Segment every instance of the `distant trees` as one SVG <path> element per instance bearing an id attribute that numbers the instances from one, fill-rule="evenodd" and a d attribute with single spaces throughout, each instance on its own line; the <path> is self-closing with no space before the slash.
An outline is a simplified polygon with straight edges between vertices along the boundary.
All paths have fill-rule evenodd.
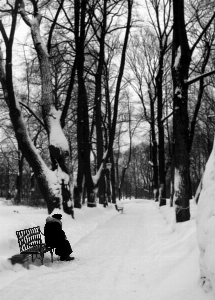
<path id="1" fill-rule="evenodd" d="M 129 165 L 124 176 L 123 182 L 120 181 L 119 184 L 121 183 L 120 189 L 119 194 L 120 192 L 119 198 L 127 197 L 126 198 L 132 197 L 137 198 L 153 198 L 153 174 L 152 169 L 148 162 L 150 158 L 150 145 L 146 143 L 142 143 L 136 146 L 132 146 L 131 150 L 124 151 L 126 152 L 119 158 L 118 163 L 118 169 L 123 172 L 124 168 L 124 160 L 127 160 L 129 155 L 131 154 L 131 160 Z"/>
<path id="2" fill-rule="evenodd" d="M 117 189 L 116 191 L 119 199 L 120 201 L 122 197 L 122 189 L 126 175 L 128 169 L 132 160 L 133 139 L 135 134 L 135 132 L 141 121 L 141 119 L 138 120 L 137 115 L 135 119 L 133 115 L 134 113 L 134 109 L 130 103 L 129 102 L 129 96 L 127 92 L 124 97 L 128 99 L 128 103 L 126 109 L 122 115 L 119 115 L 118 128 L 119 129 L 117 138 L 118 142 L 116 143 L 117 149 L 118 150 L 114 152 L 116 175 Z M 128 135 L 127 137 L 128 143 L 128 149 L 123 156 L 121 152 L 121 147 L 120 143 L 121 133 L 123 129 L 124 122 L 126 122 L 127 131 Z"/>
<path id="3" fill-rule="evenodd" d="M 130 66 L 132 74 L 131 77 L 131 84 L 135 92 L 140 99 L 143 105 L 145 114 L 145 119 L 149 122 L 151 139 L 151 165 L 153 169 L 153 185 L 155 202 L 159 200 L 160 207 L 161 206 L 166 204 L 166 184 L 165 180 L 167 159 L 165 157 L 165 126 L 164 122 L 170 111 L 166 110 L 167 96 L 164 92 L 164 80 L 168 78 L 170 69 L 169 58 L 169 52 L 171 45 L 172 21 L 171 11 L 172 7 L 172 1 L 157 1 L 151 0 L 149 1 L 145 1 L 149 18 L 151 25 L 134 34 L 130 50 L 128 62 Z"/>

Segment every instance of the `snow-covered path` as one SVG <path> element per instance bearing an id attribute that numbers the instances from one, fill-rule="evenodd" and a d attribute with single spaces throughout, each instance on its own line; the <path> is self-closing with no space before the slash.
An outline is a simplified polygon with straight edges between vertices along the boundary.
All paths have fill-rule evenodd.
<path id="1" fill-rule="evenodd" d="M 28 271 L 26 275 L 17 279 L 8 286 L 4 287 L 0 292 L 0 300 L 50 300 L 66 300 L 70 299 L 77 300 L 137 300 L 141 299 L 150 300 L 171 300 L 178 299 L 191 300 L 212 299 L 211 294 L 206 295 L 197 284 L 199 272 L 197 263 L 198 255 L 193 249 L 194 241 L 194 234 L 189 237 L 190 243 L 182 243 L 176 232 L 172 232 L 170 228 L 154 203 L 149 201 L 140 201 L 127 206 L 124 214 L 117 214 L 102 226 L 94 231 L 73 246 L 75 259 L 71 262 L 65 262 L 55 261 L 54 264 L 47 263 L 43 266 Z M 188 285 L 184 284 L 186 277 Z M 186 232 L 183 239 L 187 239 Z M 180 284 L 180 277 L 182 280 L 183 284 Z M 178 285 L 174 284 L 178 279 Z"/>

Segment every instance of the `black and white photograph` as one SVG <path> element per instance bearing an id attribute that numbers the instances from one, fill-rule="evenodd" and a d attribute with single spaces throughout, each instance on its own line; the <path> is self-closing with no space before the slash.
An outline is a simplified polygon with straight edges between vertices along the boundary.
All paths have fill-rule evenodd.
<path id="1" fill-rule="evenodd" d="M 215 300 L 215 0 L 0 0 L 0 300 Z"/>

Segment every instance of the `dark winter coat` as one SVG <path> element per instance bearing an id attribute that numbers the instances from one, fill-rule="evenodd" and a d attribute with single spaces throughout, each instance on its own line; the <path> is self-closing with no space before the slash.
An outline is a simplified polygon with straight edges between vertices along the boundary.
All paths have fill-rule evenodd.
<path id="1" fill-rule="evenodd" d="M 69 256 L 72 252 L 72 250 L 70 244 L 67 240 L 65 233 L 62 229 L 62 225 L 61 221 L 50 216 L 46 219 L 46 223 L 44 229 L 45 241 L 46 245 L 50 247 L 55 248 L 55 253 L 60 256 Z"/>

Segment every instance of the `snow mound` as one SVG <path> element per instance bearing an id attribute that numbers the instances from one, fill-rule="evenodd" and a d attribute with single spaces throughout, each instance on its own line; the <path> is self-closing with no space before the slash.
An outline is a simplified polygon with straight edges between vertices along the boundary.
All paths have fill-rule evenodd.
<path id="1" fill-rule="evenodd" d="M 199 262 L 200 266 L 200 282 L 206 291 L 212 289 L 215 296 L 215 150 L 214 146 L 206 166 L 205 172 L 203 178 L 202 186 L 202 190 L 199 199 L 198 208 L 196 217 L 197 229 L 197 237 L 198 243 L 200 250 L 200 258 Z"/>

